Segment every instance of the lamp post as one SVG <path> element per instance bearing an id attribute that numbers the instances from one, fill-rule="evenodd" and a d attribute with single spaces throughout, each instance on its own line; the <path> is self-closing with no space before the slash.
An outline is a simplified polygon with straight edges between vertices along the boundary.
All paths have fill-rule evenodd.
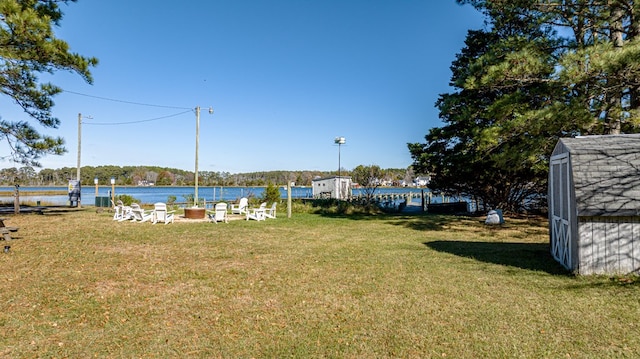
<path id="1" fill-rule="evenodd" d="M 196 136 L 195 145 L 196 143 L 195 152 L 195 180 L 194 207 L 197 207 L 198 203 L 198 163 L 199 141 L 199 134 L 200 112 L 200 108 L 198 105 L 195 109 L 196 115 Z M 209 107 L 209 114 L 213 114 L 214 112 L 212 107 Z"/>
<path id="2" fill-rule="evenodd" d="M 341 145 L 346 143 L 346 141 L 345 137 L 336 137 L 334 141 L 335 144 L 338 144 L 339 150 L 339 155 L 338 176 L 338 199 L 341 199 L 342 195 L 341 194 L 341 166 L 340 159 Z"/>
<path id="3" fill-rule="evenodd" d="M 110 180 L 112 188 L 111 193 L 111 199 L 114 206 L 115 206 L 115 178 L 113 177 L 112 176 Z"/>
<path id="4" fill-rule="evenodd" d="M 97 199 L 98 195 L 98 184 L 99 180 L 96 176 L 94 179 L 95 191 L 95 196 Z"/>
<path id="5" fill-rule="evenodd" d="M 336 137 L 334 141 L 336 145 L 337 143 L 339 147 L 339 158 L 338 173 L 339 178 L 340 176 L 341 167 L 340 160 L 340 153 L 341 145 L 346 143 L 346 141 L 345 137 Z"/>

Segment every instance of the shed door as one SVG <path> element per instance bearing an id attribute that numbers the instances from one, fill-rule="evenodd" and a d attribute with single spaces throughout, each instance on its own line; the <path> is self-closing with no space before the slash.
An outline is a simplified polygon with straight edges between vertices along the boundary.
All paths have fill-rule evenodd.
<path id="1" fill-rule="evenodd" d="M 551 242 L 551 255 L 567 269 L 572 269 L 570 242 L 571 235 L 570 218 L 570 180 L 569 153 L 564 153 L 559 155 L 551 157 L 550 170 L 550 208 Z"/>

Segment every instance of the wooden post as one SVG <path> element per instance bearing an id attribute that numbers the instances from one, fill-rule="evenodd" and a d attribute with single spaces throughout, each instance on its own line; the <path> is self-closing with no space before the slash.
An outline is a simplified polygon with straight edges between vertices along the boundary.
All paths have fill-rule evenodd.
<path id="1" fill-rule="evenodd" d="M 19 215 L 20 211 L 19 190 L 19 185 L 17 184 L 15 185 L 14 202 L 14 213 Z"/>
<path id="2" fill-rule="evenodd" d="M 292 207 L 291 209 L 292 203 L 292 202 L 291 183 L 292 182 L 288 182 L 287 189 L 287 218 L 291 218 L 292 214 Z"/>
<path id="3" fill-rule="evenodd" d="M 115 178 L 112 177 L 111 180 L 112 189 L 111 192 L 111 199 L 113 206 L 117 205 L 115 203 Z"/>

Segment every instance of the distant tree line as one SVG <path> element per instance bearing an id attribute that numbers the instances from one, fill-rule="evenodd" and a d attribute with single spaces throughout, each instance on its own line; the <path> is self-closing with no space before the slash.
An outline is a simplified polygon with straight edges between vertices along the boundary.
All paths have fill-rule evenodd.
<path id="1" fill-rule="evenodd" d="M 100 185 L 110 184 L 111 177 L 115 179 L 116 185 L 127 185 L 134 186 L 148 184 L 159 186 L 187 186 L 194 185 L 194 172 L 171 168 L 152 166 L 82 166 L 81 171 L 81 185 L 86 186 L 94 186 L 94 178 L 98 178 Z M 285 184 L 292 181 L 297 185 L 309 186 L 314 178 L 337 175 L 337 171 L 311 171 L 307 170 L 293 171 L 269 171 L 232 174 L 228 172 L 199 171 L 199 186 L 265 186 L 269 184 Z M 16 184 L 23 186 L 66 186 L 69 180 L 76 179 L 76 167 L 66 167 L 58 169 L 42 169 L 38 172 L 31 166 L 17 167 L 0 169 L 0 183 L 4 186 L 12 186 Z M 404 182 L 412 183 L 414 176 L 412 168 L 402 169 L 381 169 L 376 165 L 380 184 L 398 186 Z M 352 171 L 341 169 L 341 176 L 352 176 Z M 362 164 L 355 169 L 363 168 Z"/>

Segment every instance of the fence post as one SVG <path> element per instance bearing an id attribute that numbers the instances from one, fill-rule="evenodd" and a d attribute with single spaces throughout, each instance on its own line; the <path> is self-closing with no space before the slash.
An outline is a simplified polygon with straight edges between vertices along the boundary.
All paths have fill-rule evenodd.
<path id="1" fill-rule="evenodd" d="M 292 182 L 288 182 L 287 189 L 287 218 L 291 218 L 291 214 L 292 210 L 291 208 L 292 204 L 291 183 Z"/>
<path id="2" fill-rule="evenodd" d="M 20 209 L 19 190 L 19 185 L 17 184 L 15 185 L 14 202 L 14 212 L 15 214 L 19 214 L 20 213 Z"/>

